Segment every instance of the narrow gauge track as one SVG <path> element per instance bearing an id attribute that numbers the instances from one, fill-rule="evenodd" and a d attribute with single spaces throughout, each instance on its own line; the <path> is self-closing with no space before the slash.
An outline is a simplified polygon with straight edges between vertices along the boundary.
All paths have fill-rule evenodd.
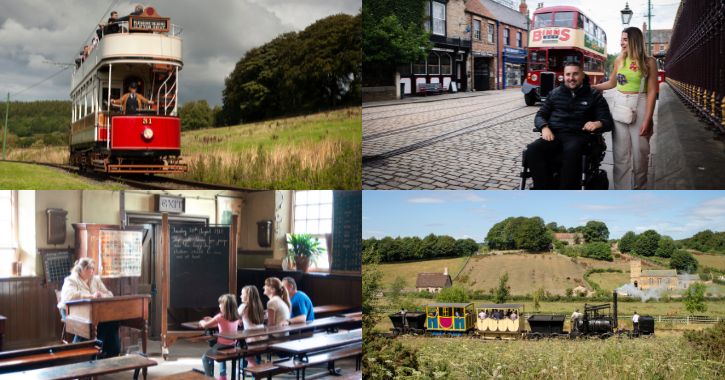
<path id="1" fill-rule="evenodd" d="M 539 111 L 537 109 L 533 112 L 528 113 L 524 115 L 510 119 L 505 120 L 494 124 L 481 126 L 481 124 L 497 119 L 504 116 L 508 116 L 509 113 L 530 107 L 525 106 L 508 111 L 505 115 L 500 115 L 459 128 L 412 144 L 391 150 L 383 153 L 362 157 L 363 164 L 365 165 L 393 157 L 441 142 L 461 135 L 465 133 L 474 132 L 481 130 L 488 129 L 504 123 L 524 118 L 532 115 Z M 469 117 L 464 119 L 473 118 Z"/>
<path id="2" fill-rule="evenodd" d="M 385 131 L 363 136 L 362 140 L 366 141 L 394 135 L 402 133 L 421 129 L 432 126 L 438 126 L 453 122 L 469 119 L 473 117 L 476 117 L 478 112 L 483 111 L 506 104 L 511 103 L 508 100 L 507 102 L 499 103 L 476 109 L 464 112 L 457 113 L 453 115 L 447 116 L 417 124 L 410 125 L 395 129 Z M 527 107 L 520 107 L 512 110 L 514 111 Z M 447 119 L 451 119 L 444 122 L 441 122 Z M 466 108 L 466 106 L 462 106 L 461 108 Z M 460 116 L 465 116 L 460 118 L 456 118 Z M 469 116 L 463 115 L 474 114 Z"/>
<path id="3" fill-rule="evenodd" d="M 136 189 L 151 190 L 193 190 L 197 189 L 202 190 L 222 190 L 245 191 L 255 191 L 252 189 L 241 188 L 229 185 L 213 184 L 196 181 L 160 176 L 145 176 L 139 175 L 126 177 L 115 175 L 105 175 L 100 173 L 90 172 L 81 172 L 78 167 L 70 165 L 31 161 L 6 160 L 1 162 L 9 162 L 36 165 L 40 165 L 59 169 L 91 179 L 96 180 L 112 180 L 129 186 Z"/>

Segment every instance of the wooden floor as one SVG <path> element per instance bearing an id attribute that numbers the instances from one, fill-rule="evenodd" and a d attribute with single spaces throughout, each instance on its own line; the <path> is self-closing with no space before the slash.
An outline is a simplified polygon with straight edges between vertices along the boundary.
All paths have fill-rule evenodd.
<path id="1" fill-rule="evenodd" d="M 158 362 L 158 366 L 150 367 L 148 373 L 148 379 L 154 379 L 170 375 L 195 369 L 203 370 L 201 360 L 201 356 L 209 348 L 206 342 L 191 343 L 179 339 L 171 348 L 168 360 L 164 360 L 161 356 L 160 343 L 156 341 L 149 340 L 148 347 L 149 353 L 149 358 Z M 336 367 L 340 368 L 343 375 L 347 375 L 355 373 L 355 359 L 349 359 L 336 362 Z M 339 379 L 339 377 L 333 376 L 322 376 L 318 377 L 314 374 L 319 374 L 326 373 L 326 366 L 311 368 L 307 370 L 307 377 L 316 378 L 322 378 Z M 132 377 L 132 372 L 103 376 L 99 379 L 108 380 L 127 380 Z M 295 379 L 294 374 L 276 376 L 273 378 L 286 379 Z M 228 379 L 231 379 L 231 362 L 227 362 Z M 215 365 L 215 376 L 218 378 L 219 364 Z M 362 375 L 358 371 L 357 374 Z"/>

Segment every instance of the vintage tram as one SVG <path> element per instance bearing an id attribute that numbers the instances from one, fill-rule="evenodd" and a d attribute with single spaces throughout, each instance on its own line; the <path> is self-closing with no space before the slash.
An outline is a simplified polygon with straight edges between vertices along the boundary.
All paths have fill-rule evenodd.
<path id="1" fill-rule="evenodd" d="M 607 57 L 606 52 L 607 37 L 605 31 L 577 8 L 572 6 L 554 6 L 541 8 L 534 11 L 532 27 L 529 33 L 529 39 L 527 63 L 527 75 L 522 88 L 526 104 L 530 106 L 541 100 L 545 99 L 550 91 L 564 82 L 563 72 L 565 64 L 569 62 L 577 62 L 581 64 L 592 85 L 598 83 L 604 79 L 604 68 Z"/>
<path id="2" fill-rule="evenodd" d="M 83 49 L 87 51 L 77 60 L 71 83 L 72 115 L 69 143 L 71 164 L 85 170 L 109 173 L 122 173 L 169 174 L 186 172 L 186 165 L 181 162 L 181 126 L 177 111 L 179 83 L 179 71 L 183 68 L 181 28 L 171 23 L 169 18 L 160 16 L 153 7 L 146 7 L 141 14 L 129 16 L 127 20 L 117 22 L 114 29 L 105 28 L 100 29 L 93 41 Z M 148 100 L 146 104 L 139 102 L 139 107 L 128 107 L 125 111 L 121 102 L 122 96 L 135 86 L 134 104 L 138 95 Z"/>

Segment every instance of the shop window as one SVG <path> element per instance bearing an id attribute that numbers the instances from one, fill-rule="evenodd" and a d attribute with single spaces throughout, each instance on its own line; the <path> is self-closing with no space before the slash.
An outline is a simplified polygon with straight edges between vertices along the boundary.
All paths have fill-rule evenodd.
<path id="1" fill-rule="evenodd" d="M 425 58 L 422 58 L 422 59 L 413 63 L 413 74 L 416 75 L 424 75 L 427 73 L 426 68 L 426 62 Z"/>
<path id="2" fill-rule="evenodd" d="M 449 54 L 441 54 L 440 58 L 441 62 L 441 74 L 444 75 L 451 75 L 452 71 L 452 62 L 451 58 Z"/>
<path id="3" fill-rule="evenodd" d="M 440 75 L 440 59 L 437 53 L 433 52 L 431 52 L 428 57 L 427 72 L 430 75 Z"/>

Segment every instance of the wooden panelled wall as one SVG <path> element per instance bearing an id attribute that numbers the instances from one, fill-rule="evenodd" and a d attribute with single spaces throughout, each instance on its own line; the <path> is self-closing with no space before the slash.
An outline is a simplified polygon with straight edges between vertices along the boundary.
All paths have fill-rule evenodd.
<path id="1" fill-rule="evenodd" d="M 259 290 L 265 303 L 267 298 L 261 294 L 263 290 L 264 280 L 268 277 L 276 277 L 281 279 L 287 276 L 294 278 L 297 283 L 299 289 L 305 292 L 311 299 L 315 306 L 323 305 L 336 304 L 352 305 L 361 308 L 362 286 L 360 274 L 327 274 L 292 272 L 287 272 L 279 270 L 251 269 L 239 269 L 237 276 L 237 288 L 241 290 L 246 285 L 255 285 Z"/>
<path id="2" fill-rule="evenodd" d="M 21 278 L 10 278 L 0 279 L 0 314 L 7 317 L 3 346 L 3 350 L 17 349 L 42 345 L 59 341 L 62 327 L 59 313 L 56 306 L 57 302 L 54 290 L 61 287 L 57 284 L 44 284 L 44 280 L 39 277 L 25 277 Z M 119 279 L 103 279 L 104 283 L 114 295 L 136 294 L 138 287 L 138 278 L 121 278 Z M 136 343 L 138 334 L 130 329 L 122 328 L 121 335 L 124 346 Z"/>

